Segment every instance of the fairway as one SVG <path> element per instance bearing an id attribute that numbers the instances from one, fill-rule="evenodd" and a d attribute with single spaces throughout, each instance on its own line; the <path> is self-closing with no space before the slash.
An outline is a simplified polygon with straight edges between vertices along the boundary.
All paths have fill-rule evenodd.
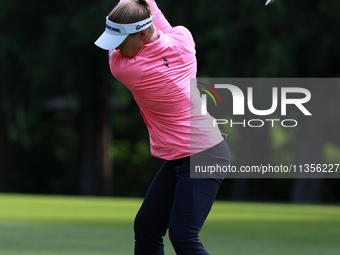
<path id="1" fill-rule="evenodd" d="M 96 198 L 49 196 L 8 195 L 2 194 L 0 198 L 0 255 L 90 255 L 133 255 L 133 223 L 134 217 L 142 201 L 141 199 L 112 198 Z M 252 203 L 234 203 L 217 201 L 214 206 L 201 233 L 201 240 L 211 255 L 288 255 L 304 255 L 319 254 L 336 255 L 340 254 L 340 207 L 334 206 L 318 206 Z M 165 237 L 166 255 L 175 255 L 167 236 Z"/>

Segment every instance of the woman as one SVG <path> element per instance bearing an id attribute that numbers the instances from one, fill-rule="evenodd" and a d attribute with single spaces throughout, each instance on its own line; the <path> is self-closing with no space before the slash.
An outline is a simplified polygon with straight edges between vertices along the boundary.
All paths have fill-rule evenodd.
<path id="1" fill-rule="evenodd" d="M 120 1 L 107 17 L 105 31 L 94 44 L 109 51 L 109 65 L 113 76 L 123 83 L 132 93 L 139 107 L 149 132 L 151 153 L 155 156 L 166 160 L 150 186 L 140 209 L 136 216 L 134 225 L 135 237 L 135 255 L 157 255 L 164 254 L 163 238 L 168 230 L 170 239 L 177 254 L 209 254 L 199 241 L 198 235 L 214 201 L 222 179 L 214 176 L 210 178 L 190 178 L 190 162 L 195 158 L 199 160 L 200 164 L 213 164 L 220 163 L 229 164 L 230 154 L 226 140 L 222 136 L 218 128 L 211 125 L 213 118 L 209 115 L 200 115 L 200 99 L 197 87 L 193 88 L 190 95 L 190 78 L 196 78 L 196 70 L 195 43 L 189 30 L 182 26 L 172 27 L 159 9 L 154 0 L 149 1 L 143 0 Z"/>

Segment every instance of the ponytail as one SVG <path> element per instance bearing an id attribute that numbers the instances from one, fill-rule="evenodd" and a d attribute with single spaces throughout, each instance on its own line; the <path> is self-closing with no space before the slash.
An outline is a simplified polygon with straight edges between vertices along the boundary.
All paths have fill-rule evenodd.
<path id="1" fill-rule="evenodd" d="M 110 21 L 121 24 L 128 24 L 138 22 L 145 19 L 149 18 L 151 15 L 151 8 L 150 4 L 148 0 L 129 0 L 131 1 L 127 1 L 121 2 L 112 10 L 108 16 Z"/>

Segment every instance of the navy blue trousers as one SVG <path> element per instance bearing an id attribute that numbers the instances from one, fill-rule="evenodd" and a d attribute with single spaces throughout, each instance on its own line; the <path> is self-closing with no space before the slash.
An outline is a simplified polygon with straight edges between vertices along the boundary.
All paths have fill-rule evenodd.
<path id="1" fill-rule="evenodd" d="M 135 238 L 135 255 L 163 255 L 164 251 L 163 238 L 168 230 L 170 240 L 177 255 L 209 255 L 199 240 L 199 232 L 211 209 L 222 180 L 221 178 L 190 178 L 190 157 L 185 158 L 164 162 L 149 188 L 142 205 L 136 216 L 134 224 Z M 217 151 L 219 159 L 224 158 L 229 165 L 230 159 L 230 150 L 225 140 L 212 148 L 207 150 L 208 154 Z M 210 163 L 214 164 L 210 155 Z M 201 153 L 204 157 L 205 151 Z"/>

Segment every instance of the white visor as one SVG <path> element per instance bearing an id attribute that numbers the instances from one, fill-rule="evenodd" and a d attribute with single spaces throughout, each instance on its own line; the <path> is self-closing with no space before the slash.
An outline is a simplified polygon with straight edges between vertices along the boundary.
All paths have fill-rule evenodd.
<path id="1" fill-rule="evenodd" d="M 95 45 L 103 49 L 108 50 L 114 49 L 118 47 L 126 38 L 129 34 L 133 34 L 142 31 L 146 29 L 152 25 L 152 21 L 155 20 L 155 16 L 153 15 L 148 18 L 144 20 L 135 23 L 125 24 L 121 24 L 115 23 L 111 21 L 106 16 L 106 25 L 105 30 L 101 36 L 96 40 Z"/>

